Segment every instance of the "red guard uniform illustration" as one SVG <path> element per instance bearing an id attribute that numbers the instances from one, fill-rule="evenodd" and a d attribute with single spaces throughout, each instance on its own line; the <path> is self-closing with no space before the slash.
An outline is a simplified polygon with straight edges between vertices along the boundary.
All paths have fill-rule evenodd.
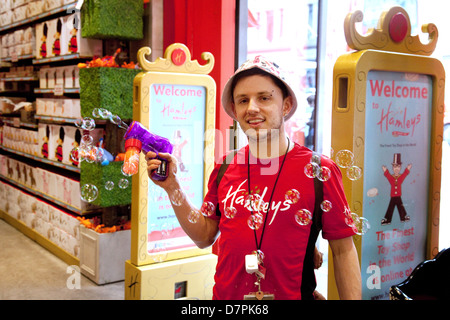
<path id="1" fill-rule="evenodd" d="M 392 165 L 393 174 L 390 173 L 386 166 L 383 165 L 382 167 L 384 174 L 391 186 L 391 190 L 390 194 L 391 198 L 385 216 L 381 221 L 381 225 L 386 225 L 391 223 L 392 218 L 395 207 L 397 207 L 399 214 L 401 223 L 402 222 L 410 221 L 410 217 L 408 216 L 403 204 L 401 196 L 402 196 L 402 189 L 401 187 L 403 182 L 409 173 L 412 166 L 412 163 L 407 166 L 402 174 L 400 174 L 402 167 L 401 154 L 395 152 Z"/>

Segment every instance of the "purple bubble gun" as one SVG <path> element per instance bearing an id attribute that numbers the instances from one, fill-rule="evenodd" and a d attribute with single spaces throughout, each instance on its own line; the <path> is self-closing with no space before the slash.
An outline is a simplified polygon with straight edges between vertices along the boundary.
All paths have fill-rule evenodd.
<path id="1" fill-rule="evenodd" d="M 173 147 L 169 140 L 163 137 L 153 134 L 149 131 L 140 123 L 134 120 L 130 125 L 124 136 L 125 142 L 125 156 L 122 168 L 123 173 L 129 176 L 138 173 L 139 159 L 139 154 L 142 150 L 145 154 L 151 150 L 157 154 L 161 152 L 166 153 L 172 153 Z M 151 174 L 153 179 L 161 181 L 165 180 L 168 174 L 167 161 L 164 160 L 158 157 L 158 159 L 162 161 L 161 165 Z"/>

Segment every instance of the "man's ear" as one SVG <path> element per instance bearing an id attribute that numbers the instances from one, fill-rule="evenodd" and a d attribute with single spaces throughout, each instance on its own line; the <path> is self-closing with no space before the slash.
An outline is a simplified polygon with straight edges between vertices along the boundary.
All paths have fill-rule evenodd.
<path id="1" fill-rule="evenodd" d="M 289 96 L 285 98 L 283 102 L 283 114 L 284 116 L 288 115 L 291 111 L 293 106 L 293 100 L 292 96 Z"/>
<path id="2" fill-rule="evenodd" d="M 237 118 L 235 107 L 235 103 L 233 101 L 231 104 L 231 107 L 234 117 Z"/>

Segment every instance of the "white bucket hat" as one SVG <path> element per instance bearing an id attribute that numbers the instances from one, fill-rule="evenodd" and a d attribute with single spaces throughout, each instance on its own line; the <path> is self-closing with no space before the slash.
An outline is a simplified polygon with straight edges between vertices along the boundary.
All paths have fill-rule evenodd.
<path id="1" fill-rule="evenodd" d="M 227 82 L 222 93 L 222 104 L 224 109 L 229 116 L 235 120 L 237 120 L 234 115 L 232 105 L 233 101 L 232 96 L 231 87 L 234 77 L 241 72 L 254 68 L 258 68 L 277 78 L 282 81 L 286 87 L 288 93 L 292 98 L 292 106 L 291 110 L 284 118 L 285 122 L 295 113 L 297 106 L 297 100 L 294 92 L 290 86 L 287 82 L 282 70 L 278 65 L 272 62 L 261 56 L 257 56 L 251 59 L 250 59 L 245 62 L 238 68 L 234 74 Z"/>

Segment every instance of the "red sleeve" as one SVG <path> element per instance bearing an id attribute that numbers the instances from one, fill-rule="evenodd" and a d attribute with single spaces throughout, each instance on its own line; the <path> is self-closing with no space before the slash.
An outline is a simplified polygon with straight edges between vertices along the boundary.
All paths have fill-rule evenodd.
<path id="1" fill-rule="evenodd" d="M 352 226 L 347 225 L 346 220 L 346 214 L 348 215 L 350 211 L 344 191 L 342 180 L 342 174 L 338 166 L 330 159 L 323 157 L 322 160 L 322 166 L 328 167 L 331 171 L 331 176 L 329 180 L 323 182 L 324 200 L 327 200 L 331 202 L 332 206 L 331 210 L 327 212 L 323 212 L 322 219 L 323 228 L 322 233 L 323 238 L 329 240 L 335 240 L 344 238 L 355 235 L 355 232 Z"/>
<path id="2" fill-rule="evenodd" d="M 221 163 L 217 163 L 214 168 L 209 178 L 208 185 L 208 190 L 206 195 L 204 199 L 204 202 L 209 202 L 213 203 L 216 208 L 219 204 L 218 203 L 218 194 L 217 177 L 222 161 Z M 220 217 L 216 215 L 213 215 L 209 218 L 217 221 L 220 220 Z"/>

